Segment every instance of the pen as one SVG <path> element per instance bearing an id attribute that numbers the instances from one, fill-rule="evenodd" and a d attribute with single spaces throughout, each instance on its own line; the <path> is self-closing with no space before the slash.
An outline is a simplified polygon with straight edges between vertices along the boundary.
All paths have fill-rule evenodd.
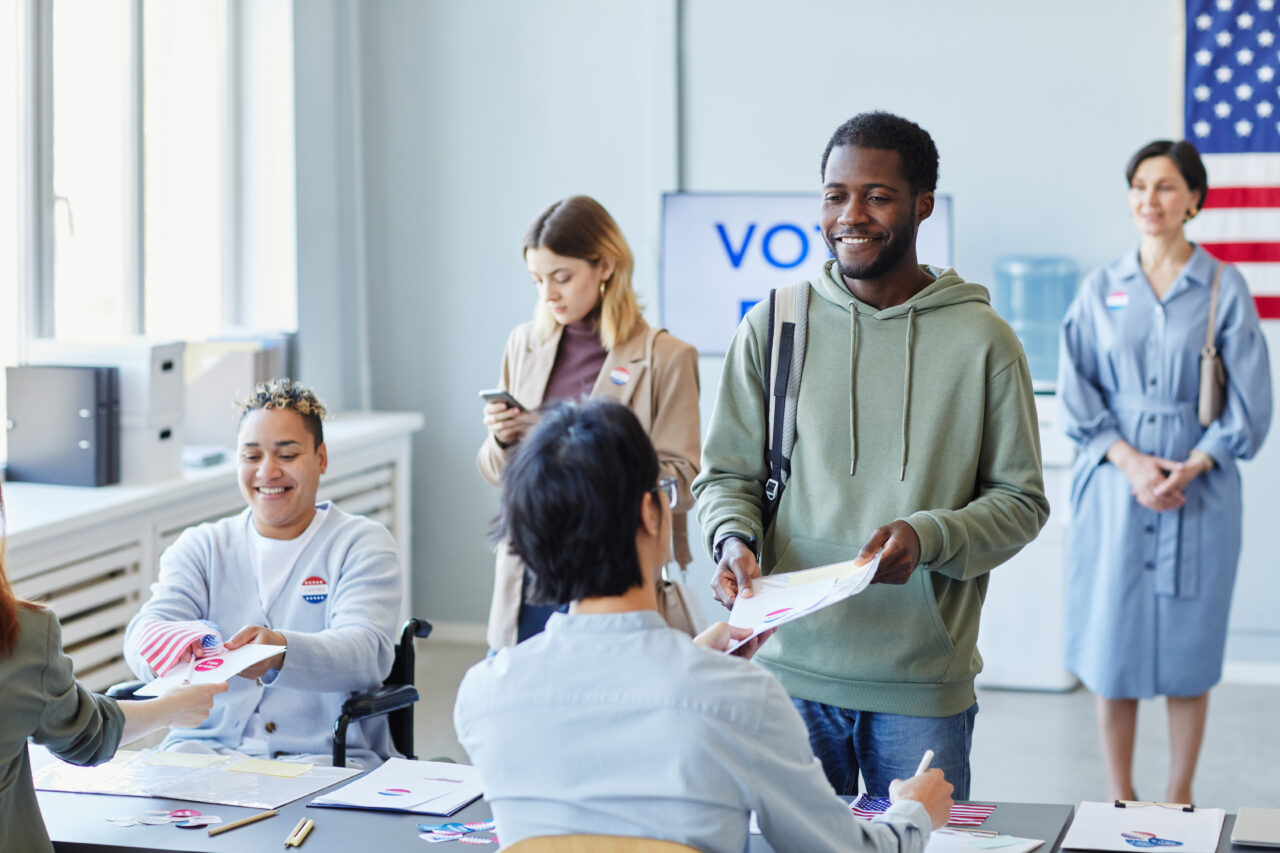
<path id="1" fill-rule="evenodd" d="M 189 685 L 195 670 L 196 660 L 194 653 L 190 661 L 189 661 L 183 678 L 182 685 Z"/>
<path id="2" fill-rule="evenodd" d="M 213 836 L 268 818 L 275 816 L 279 811 L 272 809 L 233 822 L 219 827 L 208 830 L 208 835 Z"/>
<path id="3" fill-rule="evenodd" d="M 928 748 L 923 755 L 915 774 L 917 776 L 924 773 L 929 767 L 934 755 L 934 751 Z"/>

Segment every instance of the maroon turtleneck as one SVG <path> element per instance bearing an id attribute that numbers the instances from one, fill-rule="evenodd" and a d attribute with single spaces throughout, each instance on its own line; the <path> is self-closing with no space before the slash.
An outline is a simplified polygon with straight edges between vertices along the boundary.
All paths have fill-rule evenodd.
<path id="1" fill-rule="evenodd" d="M 603 366 L 608 354 L 600 340 L 598 327 L 599 323 L 598 314 L 593 313 L 582 320 L 564 326 L 555 361 L 550 374 L 543 398 L 544 403 L 565 400 L 578 400 L 589 395 Z"/>

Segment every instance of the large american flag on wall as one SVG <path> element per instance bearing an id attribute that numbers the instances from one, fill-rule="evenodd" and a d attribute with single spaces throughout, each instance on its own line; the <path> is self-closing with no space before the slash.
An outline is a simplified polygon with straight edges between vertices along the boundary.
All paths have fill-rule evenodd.
<path id="1" fill-rule="evenodd" d="M 1185 137 L 1196 145 L 1206 164 L 1210 188 L 1201 214 L 1187 226 L 1187 235 L 1219 259 L 1236 264 L 1250 286 L 1263 319 L 1280 319 L 1280 14 L 1276 0 L 1186 0 L 1185 109 Z"/>

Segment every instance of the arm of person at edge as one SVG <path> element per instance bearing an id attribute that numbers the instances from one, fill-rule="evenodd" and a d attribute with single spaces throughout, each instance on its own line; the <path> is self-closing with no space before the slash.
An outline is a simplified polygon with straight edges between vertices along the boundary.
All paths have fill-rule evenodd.
<path id="1" fill-rule="evenodd" d="M 686 512 L 694 505 L 691 484 L 700 471 L 701 457 L 700 451 L 701 441 L 699 402 L 698 355 L 696 349 L 666 333 L 659 333 L 654 342 L 652 404 L 649 433 L 657 454 L 663 475 L 676 477 L 679 484 L 679 496 L 675 512 Z"/>
<path id="2" fill-rule="evenodd" d="M 486 403 L 483 408 L 483 422 L 489 434 L 477 453 L 477 468 L 485 479 L 493 485 L 498 484 L 510 450 L 537 421 L 537 415 L 532 411 L 524 411 L 514 408 L 509 408 L 503 403 Z M 499 379 L 496 387 L 506 390 L 511 390 L 514 375 L 513 354 L 518 349 L 517 330 L 513 329 L 504 348 Z M 535 402 L 527 400 L 519 400 L 526 406 L 535 407 Z"/>

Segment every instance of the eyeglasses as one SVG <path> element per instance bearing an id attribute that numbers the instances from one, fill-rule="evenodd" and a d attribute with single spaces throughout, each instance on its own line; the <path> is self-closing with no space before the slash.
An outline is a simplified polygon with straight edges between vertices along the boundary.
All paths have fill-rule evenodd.
<path id="1" fill-rule="evenodd" d="M 657 485 L 647 490 L 650 492 L 664 492 L 667 498 L 670 508 L 676 508 L 679 498 L 678 478 L 674 477 L 665 477 L 658 480 Z"/>

